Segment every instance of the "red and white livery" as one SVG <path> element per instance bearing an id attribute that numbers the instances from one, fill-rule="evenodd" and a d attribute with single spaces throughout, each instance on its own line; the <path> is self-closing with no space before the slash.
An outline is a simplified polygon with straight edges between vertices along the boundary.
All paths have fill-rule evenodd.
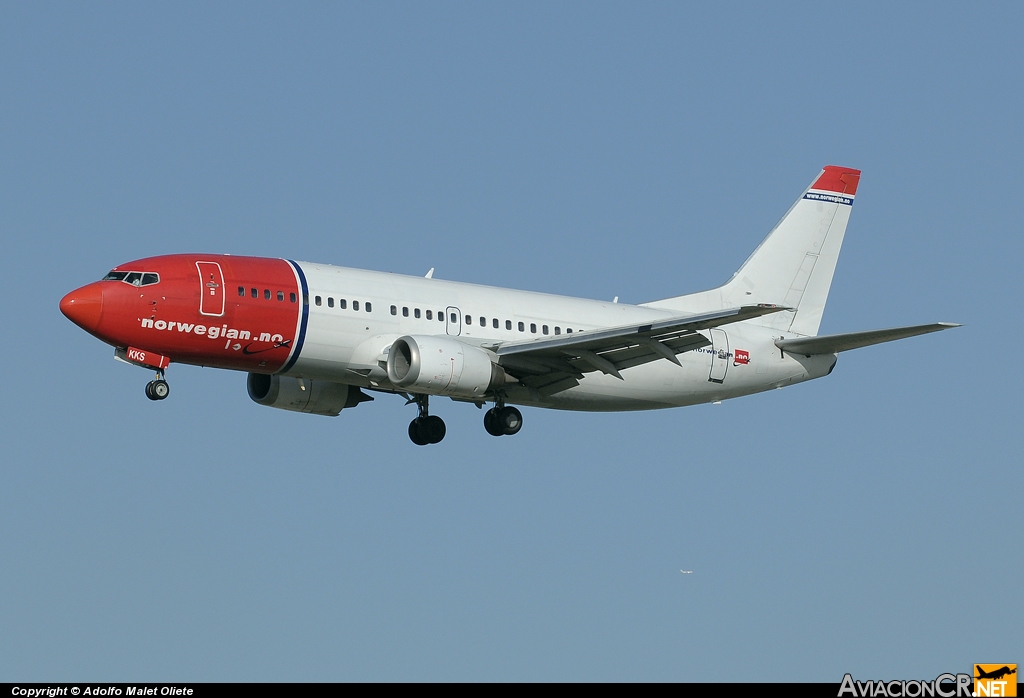
<path id="1" fill-rule="evenodd" d="M 371 398 L 368 392 L 398 393 L 417 403 L 419 413 L 408 429 L 416 444 L 438 443 L 445 435 L 444 421 L 429 412 L 430 395 L 492 407 L 485 412 L 484 428 L 495 436 L 515 434 L 522 426 L 522 414 L 514 405 L 590 411 L 645 410 L 720 401 L 828 375 L 841 351 L 958 326 L 947 322 L 822 337 L 817 334 L 860 178 L 859 170 L 827 165 L 727 284 L 707 291 L 633 305 L 482 286 L 288 260 L 222 255 L 180 254 L 151 257 L 116 266 L 106 277 L 65 295 L 59 308 L 74 323 L 115 348 L 116 358 L 157 371 L 157 377 L 146 386 L 146 396 L 159 401 L 170 393 L 164 372 L 172 362 L 248 372 L 248 394 L 260 405 L 331 416 Z"/>

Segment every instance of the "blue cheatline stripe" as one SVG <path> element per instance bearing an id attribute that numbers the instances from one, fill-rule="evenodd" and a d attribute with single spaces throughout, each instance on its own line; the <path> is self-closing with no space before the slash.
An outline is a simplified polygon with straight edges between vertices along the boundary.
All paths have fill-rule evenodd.
<path id="1" fill-rule="evenodd" d="M 300 279 L 301 287 L 301 294 L 299 300 L 302 310 L 301 323 L 299 333 L 291 356 L 287 363 L 278 373 L 285 373 L 292 368 L 297 360 L 302 349 L 307 328 L 308 321 L 309 307 L 307 302 L 308 296 L 308 285 L 304 274 L 299 265 L 295 262 L 291 260 L 287 260 L 292 266 Z"/>
<path id="2" fill-rule="evenodd" d="M 843 204 L 852 206 L 854 198 L 840 193 L 830 192 L 812 192 L 808 191 L 802 198 L 812 200 L 833 203 Z"/>

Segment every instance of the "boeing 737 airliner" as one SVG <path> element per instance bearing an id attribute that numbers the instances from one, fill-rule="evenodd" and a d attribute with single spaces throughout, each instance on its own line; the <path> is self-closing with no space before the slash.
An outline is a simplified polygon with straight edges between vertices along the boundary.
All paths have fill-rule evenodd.
<path id="1" fill-rule="evenodd" d="M 829 375 L 839 352 L 958 326 L 939 323 L 827 336 L 816 336 L 860 178 L 859 170 L 827 165 L 726 285 L 711 290 L 635 305 L 572 298 L 417 277 L 277 259 L 221 255 L 181 254 L 152 257 L 118 265 L 102 279 L 71 292 L 60 303 L 61 311 L 76 324 L 115 348 L 115 358 L 157 371 L 145 392 L 151 400 L 163 400 L 170 392 L 164 373 L 171 362 L 246 371 L 249 397 L 261 405 L 331 417 L 371 399 L 366 390 L 403 395 L 419 409 L 407 432 L 415 444 L 439 443 L 446 433 L 444 421 L 428 412 L 430 395 L 482 405 L 494 403 L 484 414 L 484 429 L 494 436 L 517 434 L 523 423 L 517 405 L 587 411 L 645 410 L 715 402 Z"/>

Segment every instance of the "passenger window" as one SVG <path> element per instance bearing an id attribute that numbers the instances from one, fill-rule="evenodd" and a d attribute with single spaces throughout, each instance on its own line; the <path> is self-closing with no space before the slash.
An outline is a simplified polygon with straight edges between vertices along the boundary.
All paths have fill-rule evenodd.
<path id="1" fill-rule="evenodd" d="M 124 281 L 127 283 L 136 286 L 140 286 L 141 284 L 142 274 L 139 272 L 129 272 Z"/>
<path id="2" fill-rule="evenodd" d="M 409 308 L 407 307 L 403 307 L 402 309 L 402 313 L 403 317 L 408 317 L 409 315 Z"/>
<path id="3" fill-rule="evenodd" d="M 339 299 L 339 308 L 342 309 L 346 309 L 347 307 L 347 303 L 346 299 Z"/>
<path id="4" fill-rule="evenodd" d="M 284 300 L 284 292 L 282 291 L 278 291 L 277 294 L 277 300 L 281 302 L 285 301 Z M 330 303 L 331 305 L 334 303 Z"/>
<path id="5" fill-rule="evenodd" d="M 356 311 L 360 310 L 359 309 L 359 301 L 355 300 L 352 303 L 352 309 Z"/>
<path id="6" fill-rule="evenodd" d="M 520 321 L 519 323 L 518 321 L 518 330 L 519 332 L 523 332 L 525 331 L 525 327 L 524 323 Z"/>
<path id="7" fill-rule="evenodd" d="M 481 323 L 479 323 L 481 327 L 486 327 L 486 318 L 481 316 L 479 319 Z"/>
<path id="8" fill-rule="evenodd" d="M 466 315 L 465 321 L 467 325 L 472 325 L 472 316 L 468 315 Z"/>
<path id="9" fill-rule="evenodd" d="M 421 317 L 421 311 L 419 308 L 415 308 L 414 311 L 414 317 L 418 319 Z"/>
<path id="10" fill-rule="evenodd" d="M 243 286 L 239 286 L 238 289 L 238 294 L 241 298 L 245 296 L 245 289 Z"/>
<path id="11" fill-rule="evenodd" d="M 322 301 L 321 297 L 319 295 L 315 296 L 314 301 L 316 306 L 320 306 L 322 305 Z"/>
<path id="12" fill-rule="evenodd" d="M 428 320 L 432 320 L 433 316 L 432 311 L 428 309 L 428 310 L 425 311 L 425 318 Z"/>
<path id="13" fill-rule="evenodd" d="M 265 289 L 264 292 L 264 298 L 268 300 L 272 299 L 271 298 L 271 292 L 269 289 Z M 319 305 L 319 296 L 317 304 Z"/>
<path id="14" fill-rule="evenodd" d="M 365 311 L 369 313 L 370 312 L 372 312 L 372 303 L 368 301 L 368 302 L 365 303 Z"/>
<path id="15" fill-rule="evenodd" d="M 566 334 L 571 333 L 574 331 L 570 328 L 566 328 Z"/>
<path id="16" fill-rule="evenodd" d="M 560 335 L 561 333 L 561 328 L 557 326 L 554 329 L 554 334 L 556 335 Z"/>
<path id="17" fill-rule="evenodd" d="M 505 329 L 508 330 L 512 330 L 512 323 L 510 320 L 506 320 L 505 323 Z"/>
<path id="18" fill-rule="evenodd" d="M 545 336 L 546 335 L 549 333 L 549 329 L 547 325 L 543 325 L 542 328 L 542 332 Z"/>
<path id="19" fill-rule="evenodd" d="M 397 314 L 397 308 L 394 304 L 390 306 L 390 311 L 391 315 L 396 316 Z"/>
<path id="20" fill-rule="evenodd" d="M 530 329 L 531 333 L 536 333 L 537 331 L 537 327 L 535 323 L 531 323 L 530 325 Z"/>
<path id="21" fill-rule="evenodd" d="M 499 322 L 497 318 L 493 318 L 495 319 L 492 319 L 492 326 L 495 330 L 499 328 Z"/>
<path id="22" fill-rule="evenodd" d="M 333 297 L 328 297 L 327 299 L 327 303 L 328 307 L 333 308 L 334 306 L 334 301 Z"/>
<path id="23" fill-rule="evenodd" d="M 251 297 L 255 299 L 258 298 L 258 289 L 256 288 L 251 288 Z"/>
<path id="24" fill-rule="evenodd" d="M 158 274 L 154 273 L 144 273 L 142 280 L 142 285 L 151 285 L 155 284 L 159 282 L 159 278 Z"/>
<path id="25" fill-rule="evenodd" d="M 451 315 L 450 319 L 451 323 L 457 323 L 458 321 L 457 315 L 455 313 L 451 313 Z"/>
<path id="26" fill-rule="evenodd" d="M 292 303 L 296 303 L 297 297 L 296 299 L 296 295 L 293 291 L 289 294 L 290 302 Z"/>
<path id="27" fill-rule="evenodd" d="M 444 322 L 444 312 L 442 311 L 438 311 L 437 316 L 438 320 L 442 322 Z"/>

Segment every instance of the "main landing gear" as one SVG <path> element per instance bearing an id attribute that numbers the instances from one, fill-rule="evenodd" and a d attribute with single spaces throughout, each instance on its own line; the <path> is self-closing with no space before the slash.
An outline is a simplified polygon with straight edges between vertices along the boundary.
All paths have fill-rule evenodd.
<path id="1" fill-rule="evenodd" d="M 409 398 L 408 403 L 416 403 L 419 414 L 409 425 L 408 434 L 413 443 L 420 446 L 439 443 L 447 433 L 445 423 L 440 417 L 429 415 L 429 395 L 414 395 Z M 486 431 L 493 436 L 513 435 L 519 432 L 523 424 L 522 414 L 517 408 L 505 405 L 500 396 L 493 407 L 484 413 L 484 426 Z"/>
<path id="2" fill-rule="evenodd" d="M 429 395 L 416 395 L 410 400 L 418 405 L 419 416 L 410 423 L 408 431 L 410 439 L 417 445 L 437 444 L 443 439 L 446 433 L 446 427 L 444 422 L 440 417 L 429 415 L 428 407 Z"/>
<path id="3" fill-rule="evenodd" d="M 169 394 L 169 386 L 164 377 L 162 371 L 157 373 L 156 378 L 147 384 L 145 390 L 145 394 L 150 400 L 159 401 L 167 398 Z"/>
<path id="4" fill-rule="evenodd" d="M 514 435 L 519 432 L 523 424 L 522 414 L 516 407 L 506 406 L 500 400 L 494 407 L 484 413 L 484 429 L 492 436 Z"/>

